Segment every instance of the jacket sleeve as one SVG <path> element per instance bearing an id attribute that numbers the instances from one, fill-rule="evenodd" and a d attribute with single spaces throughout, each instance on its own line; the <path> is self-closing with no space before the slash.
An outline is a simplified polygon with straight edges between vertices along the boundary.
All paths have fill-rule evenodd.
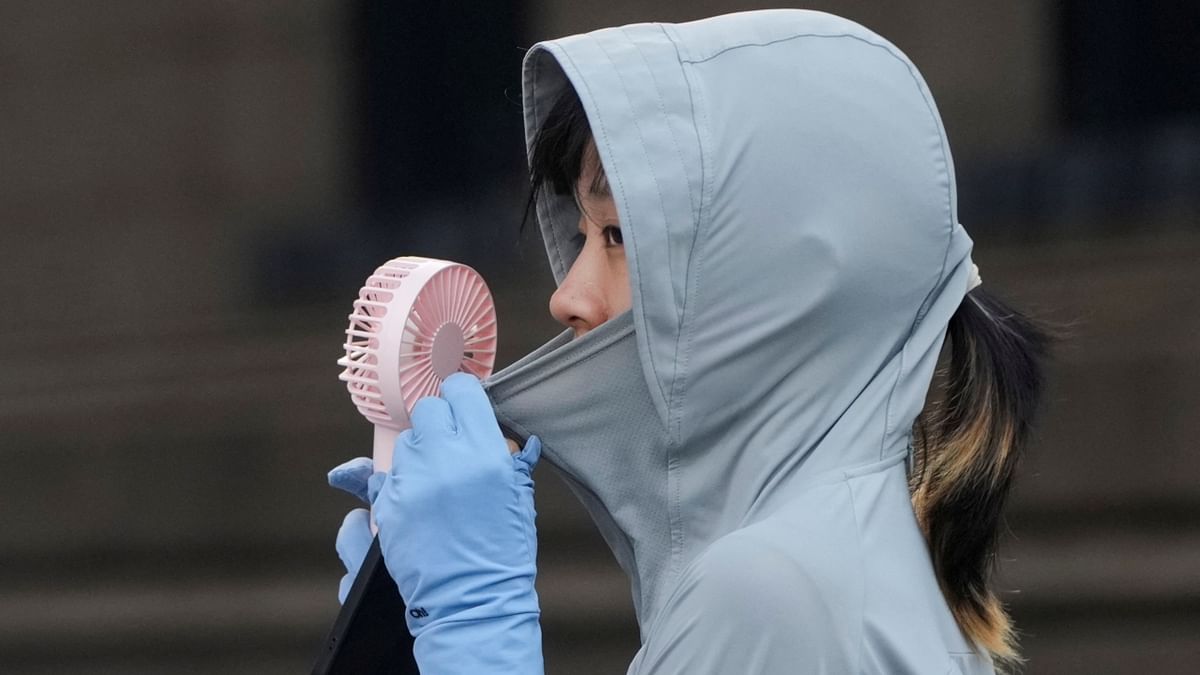
<path id="1" fill-rule="evenodd" d="M 628 675 L 712 675 L 732 673 L 756 673 L 771 675 L 788 673 L 825 674 L 858 672 L 858 656 L 861 643 L 861 599 L 855 600 L 855 593 L 824 593 L 814 579 L 789 556 L 760 539 L 732 537 L 718 542 L 684 572 L 678 585 L 659 614 L 629 670 Z"/>

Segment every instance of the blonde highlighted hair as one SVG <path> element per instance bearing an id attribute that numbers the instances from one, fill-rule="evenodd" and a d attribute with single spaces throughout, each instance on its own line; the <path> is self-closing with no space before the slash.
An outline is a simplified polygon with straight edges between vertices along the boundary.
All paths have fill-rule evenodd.
<path id="1" fill-rule="evenodd" d="M 1019 459 L 1026 444 L 1043 388 L 1043 363 L 1051 340 L 1046 331 L 979 287 L 968 294 L 948 324 L 949 365 L 941 374 L 940 392 L 918 418 L 914 430 L 914 467 L 909 480 L 915 513 L 928 542 L 939 584 L 957 623 L 967 637 L 998 660 L 1012 664 L 1019 661 L 1013 625 L 991 582 L 1002 512 Z"/>

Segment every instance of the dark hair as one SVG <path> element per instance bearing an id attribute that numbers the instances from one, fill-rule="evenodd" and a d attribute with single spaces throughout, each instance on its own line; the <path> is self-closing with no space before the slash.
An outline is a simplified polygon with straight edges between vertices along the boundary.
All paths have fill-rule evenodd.
<path id="1" fill-rule="evenodd" d="M 536 134 L 529 153 L 529 174 L 531 191 L 521 227 L 522 231 L 539 198 L 548 190 L 553 194 L 563 196 L 574 195 L 585 163 L 595 161 L 596 171 L 590 189 L 595 192 L 607 189 L 607 178 L 598 157 L 590 125 L 581 101 L 569 86 L 557 98 Z"/>
<path id="2" fill-rule="evenodd" d="M 909 478 L 914 509 L 927 540 L 941 589 L 959 626 L 969 638 L 1003 661 L 1019 660 L 1011 621 L 991 585 L 1002 512 L 1020 456 L 1027 442 L 1043 389 L 1043 364 L 1051 339 L 1045 330 L 980 287 L 969 292 L 948 323 L 949 368 L 941 374 L 940 399 L 930 403 L 916 420 L 914 438 L 914 469 Z"/>
<path id="3" fill-rule="evenodd" d="M 939 584 L 959 627 L 970 639 L 1001 660 L 1017 660 L 1014 634 L 1010 619 L 990 586 L 1001 515 L 1019 458 L 1025 446 L 1042 391 L 1042 363 L 1051 339 L 1043 329 L 981 288 L 969 292 L 949 322 L 950 363 L 942 381 L 942 396 L 925 407 L 914 424 L 914 468 L 909 480 L 914 509 L 929 546 Z M 589 123 L 579 98 L 568 88 L 558 97 L 534 139 L 530 153 L 531 193 L 525 219 L 541 194 L 548 189 L 558 195 L 573 195 L 584 163 L 595 150 Z M 601 169 L 596 180 L 605 180 Z"/>

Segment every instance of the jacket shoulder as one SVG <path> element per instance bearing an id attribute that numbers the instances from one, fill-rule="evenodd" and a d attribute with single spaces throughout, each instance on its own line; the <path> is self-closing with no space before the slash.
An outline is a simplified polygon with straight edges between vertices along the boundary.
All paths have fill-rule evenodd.
<path id="1" fill-rule="evenodd" d="M 689 568 L 681 580 L 681 589 L 709 602 L 726 606 L 752 621 L 773 623 L 777 620 L 822 623 L 835 618 L 833 613 L 842 614 L 858 603 L 828 602 L 828 596 L 861 593 L 858 568 L 848 556 L 842 556 L 816 542 L 803 543 L 793 530 L 772 527 L 766 524 L 737 531 L 716 541 Z M 844 558 L 849 568 L 838 568 L 832 564 L 836 558 Z"/>
<path id="2" fill-rule="evenodd" d="M 822 673 L 857 672 L 861 634 L 861 584 L 853 572 L 832 579 L 822 556 L 803 555 L 804 544 L 795 540 L 795 534 L 766 523 L 732 533 L 718 540 L 687 567 L 648 635 L 630 673 L 651 674 L 740 672 L 775 673 L 805 672 Z"/>

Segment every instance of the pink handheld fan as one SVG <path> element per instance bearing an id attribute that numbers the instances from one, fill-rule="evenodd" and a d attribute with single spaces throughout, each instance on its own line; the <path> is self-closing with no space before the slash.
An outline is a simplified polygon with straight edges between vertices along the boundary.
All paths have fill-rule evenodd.
<path id="1" fill-rule="evenodd" d="M 345 368 L 338 379 L 345 381 L 355 407 L 375 426 L 373 459 L 376 472 L 391 469 L 393 446 L 399 433 L 410 426 L 409 416 L 416 401 L 425 396 L 436 396 L 444 379 L 456 372 L 468 372 L 482 379 L 492 373 L 497 343 L 497 325 L 493 299 L 483 279 L 470 267 L 453 262 L 421 257 L 399 257 L 382 264 L 366 281 L 353 305 L 343 357 L 337 363 Z"/>
<path id="2" fill-rule="evenodd" d="M 455 372 L 467 372 L 484 379 L 493 369 L 497 339 L 496 316 L 492 298 L 482 278 L 470 267 L 447 261 L 416 257 L 399 257 L 384 263 L 368 278 L 354 302 L 346 332 L 345 355 L 337 361 L 344 369 L 338 379 L 345 382 L 354 405 L 375 426 L 373 458 L 375 471 L 390 471 L 395 440 L 410 424 L 411 409 L 420 398 L 438 394 L 442 381 Z M 388 573 L 377 536 L 370 546 L 313 668 L 314 675 L 339 675 L 366 672 L 418 673 L 411 634 L 395 627 L 404 624 L 407 612 L 397 586 Z"/>

